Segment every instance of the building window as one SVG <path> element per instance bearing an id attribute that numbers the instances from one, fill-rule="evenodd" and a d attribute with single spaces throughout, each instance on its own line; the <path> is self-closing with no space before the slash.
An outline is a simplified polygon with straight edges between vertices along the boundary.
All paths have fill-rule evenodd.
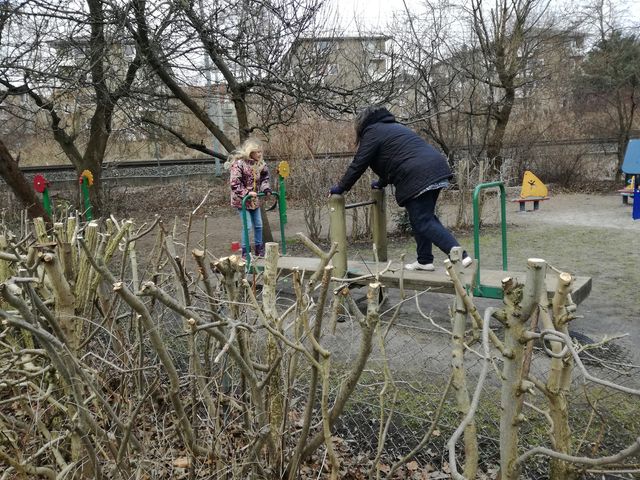
<path id="1" fill-rule="evenodd" d="M 368 63 L 367 71 L 370 77 L 375 80 L 380 79 L 384 75 L 385 71 L 385 60 L 373 60 Z"/>
<path id="2" fill-rule="evenodd" d="M 367 40 L 363 42 L 363 44 L 364 50 L 368 53 L 372 55 L 379 55 L 384 52 L 383 51 L 380 41 L 376 40 Z"/>
<path id="3" fill-rule="evenodd" d="M 316 47 L 317 53 L 322 54 L 327 53 L 331 47 L 331 43 L 328 41 L 321 40 L 321 41 L 316 42 Z"/>
<path id="4" fill-rule="evenodd" d="M 127 44 L 128 45 L 124 45 L 123 49 L 124 57 L 128 60 L 133 60 L 136 54 L 136 52 L 135 45 Z"/>

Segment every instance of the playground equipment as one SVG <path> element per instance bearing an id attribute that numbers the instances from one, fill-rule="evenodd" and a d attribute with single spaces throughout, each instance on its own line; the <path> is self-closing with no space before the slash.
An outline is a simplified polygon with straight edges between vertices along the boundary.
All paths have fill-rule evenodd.
<path id="1" fill-rule="evenodd" d="M 330 241 L 337 244 L 337 251 L 332 260 L 334 268 L 333 276 L 344 278 L 347 283 L 354 285 L 364 285 L 370 282 L 372 273 L 376 272 L 381 283 L 390 288 L 402 286 L 407 289 L 424 290 L 431 289 L 440 293 L 456 294 L 454 284 L 445 271 L 412 271 L 404 270 L 401 265 L 387 262 L 387 243 L 385 191 L 380 189 L 371 189 L 371 200 L 347 205 L 343 195 L 331 195 L 329 199 L 330 215 Z M 501 181 L 477 186 L 474 192 L 474 252 L 477 264 L 475 272 L 472 268 L 461 270 L 460 275 L 463 282 L 475 296 L 490 298 L 502 298 L 502 283 L 505 278 L 525 278 L 525 273 L 507 271 L 506 215 L 504 186 Z M 479 225 L 477 200 L 480 190 L 495 187 L 499 188 L 502 214 L 502 249 L 503 259 L 502 270 L 491 270 L 481 267 Z M 372 231 L 377 261 L 360 261 L 348 259 L 348 245 L 346 233 L 346 210 L 369 205 L 372 211 Z M 317 270 L 321 263 L 319 258 L 281 256 L 278 261 L 278 267 L 285 273 L 290 273 L 295 269 L 311 272 Z M 591 290 L 591 277 L 576 276 L 573 283 L 572 299 L 577 305 L 587 298 Z M 557 286 L 557 276 L 551 271 L 546 278 L 546 287 L 549 295 L 553 295 Z"/>
<path id="2" fill-rule="evenodd" d="M 82 195 L 84 207 L 85 218 L 87 222 L 91 221 L 93 218 L 92 207 L 90 202 L 89 187 L 93 185 L 93 181 L 94 181 L 92 172 L 89 170 L 83 170 L 79 178 L 79 182 L 81 186 Z"/>
<path id="3" fill-rule="evenodd" d="M 549 199 L 548 194 L 548 190 L 544 183 L 531 172 L 529 171 L 525 171 L 523 178 L 520 197 L 511 201 L 519 203 L 519 212 L 526 212 L 526 203 L 530 202 L 533 203 L 533 210 L 535 211 L 539 209 L 539 202 Z"/>
<path id="4" fill-rule="evenodd" d="M 622 167 L 622 172 L 625 173 L 625 183 L 632 188 L 620 190 L 623 199 L 623 203 L 627 203 L 630 196 L 633 198 L 633 205 L 632 218 L 635 220 L 640 219 L 640 139 L 633 139 L 628 142 Z"/>
<path id="5" fill-rule="evenodd" d="M 633 175 L 625 175 L 625 180 L 626 186 L 622 189 L 618 190 L 618 191 L 622 197 L 622 201 L 624 205 L 629 204 L 629 198 L 633 199 L 635 188 L 635 180 Z"/>
<path id="6" fill-rule="evenodd" d="M 79 183 L 80 185 L 85 218 L 87 222 L 93 220 L 92 206 L 90 200 L 89 188 L 93 185 L 94 181 L 93 175 L 90 170 L 83 170 L 79 177 Z M 52 217 L 53 211 L 52 204 L 49 192 L 50 182 L 41 174 L 36 174 L 33 179 L 33 187 L 36 192 L 42 194 L 43 206 L 48 215 Z"/>
<path id="7" fill-rule="evenodd" d="M 42 195 L 43 201 L 43 206 L 45 210 L 50 217 L 52 216 L 52 209 L 50 197 L 49 192 L 49 183 L 47 179 L 41 174 L 34 175 L 33 182 L 34 190 Z"/>
<path id="8" fill-rule="evenodd" d="M 480 243 L 480 213 L 479 202 L 480 192 L 485 189 L 494 188 L 499 188 L 501 211 L 501 231 L 502 261 L 503 271 L 506 271 L 508 267 L 507 252 L 506 208 L 506 196 L 504 184 L 501 182 L 493 182 L 476 185 L 473 195 L 474 233 L 474 257 L 476 261 L 476 274 L 473 287 L 473 292 L 476 297 L 498 298 L 502 298 L 503 290 L 501 286 L 499 287 L 481 283 L 481 266 Z"/>
<path id="9" fill-rule="evenodd" d="M 334 270 L 334 276 L 344 277 L 348 270 L 347 251 L 346 218 L 345 211 L 349 209 L 370 205 L 372 206 L 372 230 L 373 242 L 376 247 L 378 260 L 382 262 L 387 261 L 386 211 L 385 193 L 383 189 L 372 189 L 371 194 L 371 200 L 345 205 L 345 199 L 343 195 L 331 195 L 329 199 L 330 223 L 330 234 L 332 243 L 338 243 L 338 250 L 333 260 Z"/>

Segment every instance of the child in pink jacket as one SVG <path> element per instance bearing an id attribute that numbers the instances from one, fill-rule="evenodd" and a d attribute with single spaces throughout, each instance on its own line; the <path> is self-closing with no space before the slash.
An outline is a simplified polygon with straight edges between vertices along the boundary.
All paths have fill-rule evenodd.
<path id="1" fill-rule="evenodd" d="M 229 155 L 230 171 L 231 205 L 239 211 L 242 223 L 242 200 L 247 194 L 251 197 L 245 202 L 247 221 L 249 231 L 253 231 L 256 256 L 264 256 L 264 245 L 262 237 L 263 224 L 257 196 L 260 192 L 271 195 L 270 178 L 268 168 L 263 159 L 263 151 L 261 142 L 256 139 L 247 139 L 238 150 Z M 245 244 L 244 233 L 241 237 L 242 252 L 243 258 L 250 250 L 250 246 Z"/>

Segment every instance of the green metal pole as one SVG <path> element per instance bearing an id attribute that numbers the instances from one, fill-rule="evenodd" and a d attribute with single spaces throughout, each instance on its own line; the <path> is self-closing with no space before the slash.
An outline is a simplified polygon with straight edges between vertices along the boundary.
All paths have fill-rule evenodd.
<path id="1" fill-rule="evenodd" d="M 508 267 L 507 240 L 506 208 L 506 193 L 505 188 L 503 182 L 500 185 L 501 211 L 501 227 L 502 245 L 502 249 L 503 271 L 507 271 Z"/>
<path id="2" fill-rule="evenodd" d="M 87 221 L 91 221 L 93 219 L 91 202 L 90 204 L 88 177 L 83 176 L 82 187 L 82 192 L 84 201 L 85 217 Z"/>
<path id="3" fill-rule="evenodd" d="M 279 204 L 280 226 L 281 233 L 282 253 L 284 255 L 286 255 L 286 245 L 285 230 L 285 226 L 288 221 L 287 217 L 286 190 L 285 181 L 283 177 L 279 174 L 279 199 L 278 197 Z"/>
<path id="4" fill-rule="evenodd" d="M 241 214 L 243 227 L 243 236 L 244 246 L 246 253 L 246 271 L 249 272 L 251 267 L 251 250 L 249 240 L 248 223 L 247 219 L 246 202 L 250 197 L 250 195 L 245 195 L 242 200 Z"/>
<path id="5" fill-rule="evenodd" d="M 53 221 L 52 209 L 48 188 L 45 188 L 43 192 L 43 205 L 45 210 L 52 219 Z"/>

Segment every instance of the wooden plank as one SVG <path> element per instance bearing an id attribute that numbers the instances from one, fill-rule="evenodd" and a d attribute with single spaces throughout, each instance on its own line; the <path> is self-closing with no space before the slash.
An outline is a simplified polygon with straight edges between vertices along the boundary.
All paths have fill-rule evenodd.
<path id="1" fill-rule="evenodd" d="M 440 293 L 455 294 L 453 284 L 442 268 L 434 272 L 422 271 L 412 271 L 404 270 L 403 278 L 404 288 L 422 291 L 428 289 Z M 278 267 L 286 274 L 291 273 L 295 268 L 309 272 L 315 271 L 319 265 L 319 258 L 281 256 L 278 261 Z M 522 272 L 489 270 L 482 269 L 481 274 L 481 281 L 483 285 L 500 288 L 502 279 L 508 276 L 518 279 L 521 283 L 525 281 L 526 274 Z M 382 270 L 386 267 L 387 263 L 379 263 L 376 268 L 376 262 L 348 261 L 348 276 L 357 277 L 374 273 Z M 578 305 L 587 298 L 590 293 L 592 284 L 590 277 L 576 276 L 574 280 L 572 299 Z M 383 285 L 389 288 L 398 288 L 400 281 L 400 265 L 393 262 L 390 269 L 379 277 Z M 557 282 L 557 275 L 553 272 L 548 272 L 546 279 L 546 286 L 550 297 L 554 294 Z M 473 269 L 465 269 L 463 279 L 467 284 L 472 281 Z M 365 280 L 353 283 L 366 284 L 370 280 Z M 258 266 L 263 261 L 259 259 Z"/>

